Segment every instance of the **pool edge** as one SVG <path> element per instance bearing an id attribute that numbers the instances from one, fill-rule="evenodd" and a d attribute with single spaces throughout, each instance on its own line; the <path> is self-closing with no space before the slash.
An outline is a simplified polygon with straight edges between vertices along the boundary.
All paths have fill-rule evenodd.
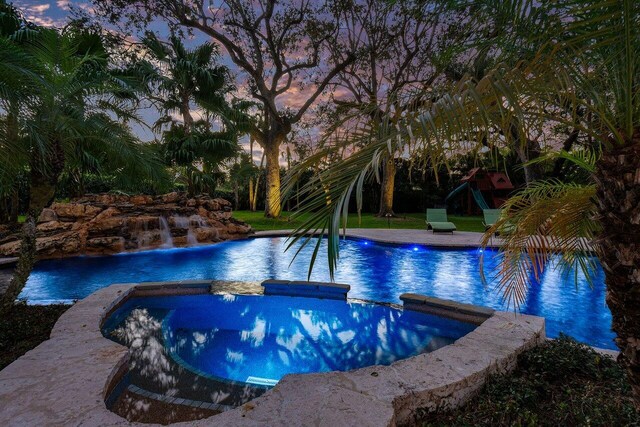
<path id="1" fill-rule="evenodd" d="M 411 423 L 411 414 L 418 408 L 455 407 L 465 402 L 481 387 L 488 375 L 512 369 L 519 353 L 545 340 L 544 318 L 496 311 L 473 331 L 451 344 L 435 351 L 399 361 L 389 366 L 372 366 L 352 371 L 286 375 L 276 387 L 245 405 L 215 416 L 216 425 L 260 425 L 268 420 L 271 425 L 301 425 L 320 418 L 326 424 L 348 422 L 363 425 L 391 425 L 397 423 Z M 51 338 L 12 363 L 0 372 L 0 398 L 7 408 L 0 411 L 0 423 L 4 425 L 45 424 L 134 425 L 107 409 L 105 400 L 127 361 L 127 348 L 102 337 L 100 326 L 107 314 L 136 293 L 138 284 L 120 284 L 101 289 L 77 303 L 62 315 L 52 331 Z M 201 288 L 172 282 L 166 285 L 155 283 L 155 291 L 192 292 Z M 210 425 L 211 419 L 189 422 L 191 426 Z M 147 283 L 146 291 L 152 291 Z"/>

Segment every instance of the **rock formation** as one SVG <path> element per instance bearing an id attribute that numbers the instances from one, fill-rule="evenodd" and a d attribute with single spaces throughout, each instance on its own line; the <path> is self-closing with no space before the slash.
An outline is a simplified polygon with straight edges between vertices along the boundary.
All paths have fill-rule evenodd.
<path id="1" fill-rule="evenodd" d="M 207 195 L 189 198 L 184 194 L 175 192 L 159 196 L 137 195 L 132 196 L 108 194 L 89 195 L 66 203 L 55 203 L 41 213 L 37 228 L 37 247 L 39 258 L 51 258 L 87 254 L 107 254 L 151 248 L 194 245 L 204 243 L 212 243 L 245 236 L 252 232 L 251 227 L 243 222 L 231 217 L 231 203 L 221 198 L 212 199 Z M 20 237 L 16 232 L 0 239 L 0 256 L 17 256 L 20 246 Z"/>

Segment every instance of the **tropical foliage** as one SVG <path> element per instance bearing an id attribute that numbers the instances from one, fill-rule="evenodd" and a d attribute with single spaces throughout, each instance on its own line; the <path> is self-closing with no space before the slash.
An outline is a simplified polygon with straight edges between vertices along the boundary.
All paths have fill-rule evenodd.
<path id="1" fill-rule="evenodd" d="M 138 76 L 144 88 L 145 97 L 155 105 L 162 115 L 155 123 L 154 130 L 163 132 L 160 150 L 167 164 L 172 166 L 176 181 L 185 183 L 189 194 L 212 191 L 216 185 L 216 176 L 221 174 L 219 167 L 224 161 L 235 157 L 239 149 L 237 142 L 238 135 L 248 130 L 250 122 L 245 112 L 248 104 L 240 102 L 229 102 L 227 98 L 234 88 L 231 84 L 228 68 L 215 64 L 219 55 L 216 46 L 210 43 L 205 43 L 193 49 L 186 48 L 178 36 L 172 35 L 167 43 L 162 42 L 152 33 L 147 33 L 143 41 L 146 58 L 133 65 L 134 74 Z M 202 111 L 202 118 L 195 120 L 192 113 L 194 104 Z M 215 119 L 221 123 L 218 130 L 212 130 L 212 123 Z M 173 114 L 178 114 L 181 120 L 176 120 Z"/>

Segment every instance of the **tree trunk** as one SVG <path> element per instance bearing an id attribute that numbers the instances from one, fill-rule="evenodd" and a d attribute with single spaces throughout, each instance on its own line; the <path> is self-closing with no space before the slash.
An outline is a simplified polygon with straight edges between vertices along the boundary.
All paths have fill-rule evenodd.
<path id="1" fill-rule="evenodd" d="M 194 172 L 188 167 L 186 168 L 187 186 L 187 193 L 188 197 L 193 198 L 195 195 L 195 187 L 192 173 Z"/>
<path id="2" fill-rule="evenodd" d="M 395 159 L 394 157 L 389 157 L 383 166 L 383 177 L 381 185 L 380 208 L 377 216 L 382 217 L 389 216 L 395 216 L 393 209 L 394 186 L 396 170 Z"/>
<path id="3" fill-rule="evenodd" d="M 39 156 L 37 150 L 31 160 L 29 196 L 29 203 L 26 219 L 22 229 L 22 240 L 19 258 L 11 280 L 6 291 L 0 300 L 0 312 L 5 313 L 12 307 L 16 299 L 22 290 L 35 264 L 37 252 L 36 241 L 36 227 L 37 221 L 44 208 L 50 205 L 54 198 L 59 177 L 65 166 L 65 157 L 63 147 L 59 141 L 53 140 L 51 146 L 51 150 L 45 162 Z M 44 162 L 48 173 L 44 174 L 40 168 Z"/>
<path id="4" fill-rule="evenodd" d="M 640 176 L 640 129 L 636 129 L 633 139 L 628 145 L 604 152 L 596 168 L 597 198 L 599 219 L 602 229 L 595 243 L 599 258 L 605 272 L 606 300 L 613 316 L 612 327 L 617 336 L 615 341 L 621 352 L 618 360 L 626 369 L 637 409 L 640 409 Z"/>
<path id="5" fill-rule="evenodd" d="M 519 159 L 524 164 L 541 156 L 541 148 L 538 142 L 530 139 L 523 135 L 515 122 L 512 124 L 510 129 L 514 145 L 515 143 L 514 149 Z M 536 164 L 537 165 L 524 165 L 523 169 L 527 186 L 532 182 L 538 179 L 541 174 L 540 165 Z"/>
<path id="6" fill-rule="evenodd" d="M 11 198 L 11 208 L 9 218 L 9 222 L 14 223 L 18 223 L 19 205 L 20 205 L 19 192 L 16 188 L 12 191 Z"/>
<path id="7" fill-rule="evenodd" d="M 281 199 L 279 153 L 280 144 L 284 138 L 274 137 L 264 142 L 263 146 L 266 160 L 266 187 L 265 210 L 265 217 L 270 218 L 278 218 L 281 212 Z"/>
<path id="8" fill-rule="evenodd" d="M 255 199 L 254 194 L 254 183 L 253 178 L 249 178 L 249 210 L 252 211 L 256 211 Z"/>
<path id="9" fill-rule="evenodd" d="M 55 194 L 55 185 L 49 180 L 38 173 L 32 173 L 31 177 L 30 196 L 30 201 L 26 219 L 22 229 L 22 239 L 19 258 L 11 280 L 7 289 L 0 301 L 0 312 L 5 313 L 10 309 L 21 292 L 32 270 L 36 260 L 36 223 L 43 209 L 51 203 Z"/>
<path id="10" fill-rule="evenodd" d="M 236 181 L 234 181 L 234 186 L 233 184 L 234 192 L 234 208 L 235 210 L 239 210 L 239 189 L 238 182 Z"/>
<path id="11" fill-rule="evenodd" d="M 36 220 L 33 215 L 28 214 L 26 220 L 22 227 L 22 239 L 20 256 L 8 286 L 0 301 L 0 315 L 4 316 L 11 308 L 24 287 L 31 271 L 35 263 L 36 253 Z"/>

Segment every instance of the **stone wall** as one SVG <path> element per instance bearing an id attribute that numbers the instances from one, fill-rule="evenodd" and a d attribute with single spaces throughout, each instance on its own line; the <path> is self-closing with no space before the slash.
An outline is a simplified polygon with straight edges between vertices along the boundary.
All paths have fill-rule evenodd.
<path id="1" fill-rule="evenodd" d="M 66 203 L 55 203 L 43 212 L 39 219 L 37 229 L 37 250 L 41 258 L 72 256 L 82 254 L 111 254 L 126 251 L 163 247 L 182 247 L 243 237 L 253 232 L 248 224 L 231 217 L 231 203 L 223 199 L 204 196 L 189 198 L 184 194 L 175 192 L 159 196 L 137 195 L 132 196 L 108 194 L 89 195 Z M 19 233 L 13 233 L 0 239 L 0 256 L 17 256 L 20 246 Z"/>

